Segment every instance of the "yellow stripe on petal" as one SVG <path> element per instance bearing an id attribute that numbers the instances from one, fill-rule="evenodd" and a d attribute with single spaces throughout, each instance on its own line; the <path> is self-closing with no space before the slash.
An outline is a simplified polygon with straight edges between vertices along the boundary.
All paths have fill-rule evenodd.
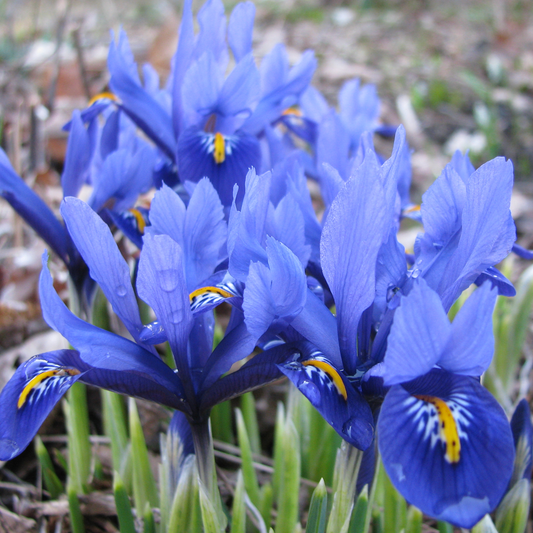
<path id="1" fill-rule="evenodd" d="M 24 388 L 21 393 L 18 400 L 17 404 L 17 408 L 21 408 L 25 403 L 30 393 L 44 381 L 49 378 L 55 376 L 61 377 L 66 376 L 73 376 L 81 373 L 76 369 L 55 369 L 43 372 L 32 378 Z"/>
<path id="2" fill-rule="evenodd" d="M 404 213 L 405 214 L 416 212 L 420 211 L 421 207 L 420 205 L 415 205 L 405 210 Z"/>
<path id="3" fill-rule="evenodd" d="M 114 93 L 108 92 L 103 92 L 96 95 L 91 98 L 88 104 L 88 108 L 89 107 L 96 102 L 103 99 L 108 99 L 113 101 L 118 102 L 118 97 L 113 94 Z"/>
<path id="4" fill-rule="evenodd" d="M 451 411 L 447 403 L 439 398 L 425 395 L 415 395 L 416 398 L 425 402 L 432 404 L 436 409 L 439 422 L 439 437 L 445 444 L 446 449 L 445 456 L 446 461 L 452 464 L 458 463 L 460 459 L 460 455 L 461 447 L 457 424 Z"/>
<path id="5" fill-rule="evenodd" d="M 226 154 L 225 149 L 225 141 L 224 137 L 221 133 L 217 132 L 214 139 L 214 145 L 213 156 L 216 163 L 219 164 L 224 163 Z"/>
<path id="6" fill-rule="evenodd" d="M 145 229 L 146 225 L 146 222 L 142 214 L 139 210 L 135 208 L 130 208 L 132 209 L 127 210 L 132 214 L 135 219 L 137 223 L 137 228 L 139 232 L 139 233 L 144 234 Z"/>
<path id="7" fill-rule="evenodd" d="M 206 294 L 216 294 L 224 298 L 230 298 L 236 296 L 229 292 L 217 287 L 213 286 L 208 286 L 196 290 L 190 293 L 189 298 L 191 303 L 193 303 L 195 299 Z"/>
<path id="8" fill-rule="evenodd" d="M 283 115 L 292 115 L 300 117 L 304 115 L 303 114 L 301 110 L 296 106 L 291 106 L 283 111 L 282 114 Z"/>
<path id="9" fill-rule="evenodd" d="M 339 394 L 342 395 L 345 401 L 347 400 L 347 391 L 343 381 L 341 377 L 337 371 L 333 366 L 328 363 L 324 361 L 315 359 L 311 359 L 303 362 L 303 366 L 312 366 L 317 368 L 321 370 L 327 374 L 330 378 L 335 386 Z"/>

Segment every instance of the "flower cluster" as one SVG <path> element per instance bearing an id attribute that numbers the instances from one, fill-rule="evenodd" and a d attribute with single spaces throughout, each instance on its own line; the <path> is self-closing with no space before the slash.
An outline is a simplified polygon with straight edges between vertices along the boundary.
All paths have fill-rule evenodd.
<path id="1" fill-rule="evenodd" d="M 152 67 L 143 66 L 143 84 L 122 30 L 109 51 L 110 90 L 72 117 L 63 182 L 62 225 L 16 175 L 3 154 L 0 158 L 0 193 L 29 221 L 63 261 L 85 294 L 88 309 L 95 283 L 100 287 L 132 338 L 127 339 L 92 325 L 71 313 L 54 290 L 45 255 L 39 284 L 44 320 L 69 341 L 74 349 L 39 354 L 21 366 L 0 395 L 0 459 L 7 460 L 22 452 L 62 394 L 76 381 L 160 403 L 183 413 L 190 424 L 197 454 L 203 454 L 206 421 L 213 405 L 286 375 L 346 441 L 363 451 L 372 463 L 378 449 L 391 480 L 406 499 L 430 515 L 469 528 L 500 502 L 513 472 L 514 444 L 509 422 L 497 401 L 479 384 L 493 354 L 492 314 L 497 294 L 514 295 L 513 285 L 493 267 L 510 253 L 517 237 L 509 209 L 513 177 L 512 163 L 498 157 L 475 170 L 467 157 L 457 153 L 423 197 L 420 208 L 409 201 L 410 153 L 403 129 L 378 124 L 379 103 L 375 88 L 352 79 L 341 88 L 338 112 L 309 84 L 315 67 L 313 52 L 305 52 L 298 64 L 290 68 L 284 46 L 278 45 L 256 66 L 251 50 L 254 7 L 249 1 L 235 6 L 227 24 L 221 1 L 209 0 L 198 14 L 200 33 L 195 36 L 190 1 L 185 2 L 178 46 L 169 80 L 163 89 Z M 112 234 L 118 228 L 141 249 L 134 282 Z M 413 251 L 406 252 L 396 237 L 403 217 L 415 218 L 421 226 Z M 223 338 L 213 350 L 214 309 L 224 301 L 231 305 L 231 316 Z M 386 160 L 373 148 L 372 133 L 395 135 L 392 156 Z M 325 209 L 318 218 L 307 187 L 308 178 L 318 182 Z M 477 287 L 450 324 L 447 313 L 460 294 L 474 283 Z M 141 321 L 137 297 L 150 306 L 157 320 L 147 325 Z M 165 364 L 154 346 L 168 340 L 175 368 Z M 150 208 L 134 207 L 140 194 L 156 188 Z M 94 192 L 87 203 L 76 198 L 83 183 L 92 185 Z M 228 76 L 228 43 L 235 63 Z"/>

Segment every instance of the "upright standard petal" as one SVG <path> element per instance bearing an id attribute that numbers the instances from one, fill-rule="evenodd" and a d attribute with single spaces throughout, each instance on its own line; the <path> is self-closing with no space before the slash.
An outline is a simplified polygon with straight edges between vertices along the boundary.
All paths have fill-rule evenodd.
<path id="1" fill-rule="evenodd" d="M 139 296 L 151 306 L 165 331 L 175 360 L 179 375 L 186 389 L 188 398 L 194 398 L 193 387 L 190 374 L 190 366 L 187 355 L 187 341 L 192 325 L 193 318 L 190 310 L 188 293 L 185 282 L 182 258 L 182 251 L 179 245 L 169 237 L 165 235 L 154 236 L 146 234 L 143 249 L 139 263 L 137 286 Z"/>
<path id="2" fill-rule="evenodd" d="M 466 185 L 466 199 L 462 219 L 462 231 L 457 249 L 447 265 L 438 289 L 446 310 L 450 307 L 457 296 L 488 267 L 497 264 L 510 252 L 516 236 L 509 210 L 513 179 L 512 163 L 501 158 L 497 158 L 486 163 L 470 176 Z"/>
<path id="3" fill-rule="evenodd" d="M 147 192 L 153 185 L 152 172 L 156 159 L 154 149 L 146 144 L 137 143 L 141 146 L 135 147 L 119 148 L 110 154 L 104 161 L 97 178 L 93 179 L 93 191 L 88 201 L 89 205 L 98 212 L 106 205 L 119 212 L 132 207 L 135 203 L 140 194 Z"/>
<path id="4" fill-rule="evenodd" d="M 136 125 L 142 129 L 161 149 L 171 160 L 175 160 L 176 144 L 171 117 L 161 106 L 140 84 L 132 73 L 131 67 L 118 46 L 112 41 L 110 46 L 108 58 L 108 68 L 111 75 L 110 86 L 114 93 L 120 97 L 123 109 Z M 126 39 L 122 35 L 122 30 L 119 38 Z"/>
<path id="5" fill-rule="evenodd" d="M 377 256 L 382 243 L 387 226 L 385 203 L 379 168 L 375 156 L 369 152 L 363 163 L 341 189 L 332 205 L 323 231 L 321 243 L 321 262 L 326 280 L 334 297 L 339 324 L 339 342 L 346 372 L 350 374 L 355 371 L 357 348 L 356 332 L 359 320 L 363 312 L 373 302 L 375 294 L 375 277 Z"/>
<path id="6" fill-rule="evenodd" d="M 255 15 L 255 6 L 250 0 L 236 5 L 231 14 L 228 25 L 228 42 L 234 56 L 236 62 L 239 62 L 245 56 L 252 51 L 252 46 L 253 26 Z"/>
<path id="7" fill-rule="evenodd" d="M 412 380 L 430 371 L 434 365 L 440 362 L 441 355 L 450 337 L 451 326 L 437 293 L 430 289 L 423 279 L 419 279 L 407 297 L 402 298 L 400 307 L 396 310 L 393 323 L 388 340 L 387 351 L 385 356 L 381 375 L 384 379 L 386 385 L 392 385 Z"/>
<path id="8" fill-rule="evenodd" d="M 221 72 L 225 72 L 227 64 L 227 58 L 228 54 L 226 40 L 226 22 L 224 6 L 221 0 L 208 0 L 202 7 L 198 13 L 197 17 L 200 29 L 195 48 L 195 57 L 199 58 L 206 52 L 211 53 L 219 65 Z"/>
<path id="9" fill-rule="evenodd" d="M 91 277 L 98 283 L 116 313 L 134 339 L 140 341 L 139 335 L 143 326 L 140 316 L 136 296 L 132 287 L 130 269 L 120 252 L 108 227 L 98 215 L 84 202 L 75 198 L 70 197 L 65 199 L 61 207 L 61 212 L 71 235 L 80 253 L 89 267 Z"/>
<path id="10" fill-rule="evenodd" d="M 443 368 L 457 374 L 468 375 L 477 377 L 482 375 L 490 365 L 494 352 L 494 338 L 492 317 L 497 297 L 497 290 L 493 289 L 490 283 L 485 283 L 476 290 L 466 301 L 457 314 L 452 324 L 448 345 L 443 351 L 438 363 Z"/>
<path id="11" fill-rule="evenodd" d="M 216 190 L 208 179 L 202 179 L 195 188 L 187 208 L 184 229 L 184 251 L 185 255 L 187 283 L 190 290 L 195 288 L 213 274 L 214 270 L 227 256 L 226 244 L 227 236 L 227 224 L 224 217 L 224 209 Z"/>
<path id="12" fill-rule="evenodd" d="M 471 528 L 487 513 L 491 512 L 500 501 L 508 485 L 513 466 L 514 450 L 511 431 L 505 414 L 495 399 L 472 377 L 455 375 L 441 370 L 435 370 L 407 384 L 393 386 L 388 393 L 382 406 L 377 427 L 379 447 L 385 469 L 395 487 L 410 503 L 436 519 L 447 521 L 459 527 Z"/>
<path id="13" fill-rule="evenodd" d="M 81 118 L 79 110 L 75 110 L 72 115 L 71 125 L 69 134 L 65 159 L 65 163 L 61 179 L 64 196 L 77 196 L 82 186 L 88 181 L 92 154 L 92 149 L 89 134 Z"/>
<path id="14" fill-rule="evenodd" d="M 241 126 L 244 121 L 252 112 L 259 98 L 260 88 L 260 79 L 253 55 L 250 51 L 236 66 L 229 75 L 221 88 L 217 104 L 217 120 L 216 129 L 224 134 L 232 134 Z"/>

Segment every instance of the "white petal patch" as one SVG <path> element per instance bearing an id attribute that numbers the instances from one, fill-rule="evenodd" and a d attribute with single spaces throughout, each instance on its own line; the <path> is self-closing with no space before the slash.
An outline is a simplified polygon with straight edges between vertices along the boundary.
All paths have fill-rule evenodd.
<path id="1" fill-rule="evenodd" d="M 205 310 L 213 308 L 230 298 L 242 296 L 233 282 L 229 281 L 228 282 L 212 286 L 205 287 L 195 290 L 189 295 L 191 311 L 194 313 L 200 310 Z"/>

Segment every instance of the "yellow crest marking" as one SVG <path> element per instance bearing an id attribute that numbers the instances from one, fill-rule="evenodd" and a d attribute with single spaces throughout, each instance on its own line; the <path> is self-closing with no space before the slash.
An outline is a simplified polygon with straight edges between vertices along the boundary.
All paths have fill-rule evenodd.
<path id="1" fill-rule="evenodd" d="M 209 293 L 214 293 L 226 298 L 234 297 L 234 294 L 217 287 L 211 286 L 207 286 L 209 287 L 204 287 L 196 290 L 190 293 L 189 298 L 191 303 L 198 297 L 204 294 Z"/>
<path id="2" fill-rule="evenodd" d="M 216 163 L 219 164 L 224 163 L 226 154 L 225 151 L 225 139 L 221 133 L 217 132 L 214 139 L 214 147 L 213 156 Z"/>
<path id="3" fill-rule="evenodd" d="M 343 381 L 341 377 L 335 368 L 326 362 L 321 360 L 316 360 L 312 359 L 303 362 L 302 364 L 305 366 L 313 366 L 325 372 L 331 379 L 337 390 L 343 397 L 346 402 L 347 399 L 347 391 Z"/>
<path id="4" fill-rule="evenodd" d="M 454 464 L 459 463 L 460 457 L 461 445 L 456 423 L 452 413 L 447 403 L 439 398 L 423 395 L 414 395 L 418 399 L 427 402 L 433 405 L 437 412 L 439 423 L 439 436 L 444 442 L 446 447 L 445 458 L 449 463 Z"/>
<path id="5" fill-rule="evenodd" d="M 411 213 L 420 211 L 421 207 L 420 205 L 415 205 L 405 210 L 404 213 Z"/>
<path id="6" fill-rule="evenodd" d="M 301 110 L 296 106 L 291 106 L 283 111 L 282 114 L 283 115 L 292 115 L 300 117 L 304 115 L 303 114 Z"/>
<path id="7" fill-rule="evenodd" d="M 132 208 L 128 210 L 134 217 L 137 223 L 138 231 L 142 234 L 144 234 L 145 229 L 146 225 L 146 222 L 142 214 L 139 210 L 135 208 Z"/>
<path id="8" fill-rule="evenodd" d="M 109 92 L 102 92 L 92 97 L 88 103 L 88 107 L 89 107 L 93 104 L 99 100 L 105 99 L 109 99 L 118 102 L 118 99 L 113 93 Z"/>
<path id="9" fill-rule="evenodd" d="M 19 397 L 17 404 L 17 408 L 20 409 L 25 403 L 30 392 L 45 380 L 50 377 L 55 376 L 63 376 L 67 375 L 72 376 L 80 374 L 80 372 L 76 369 L 56 369 L 43 372 L 32 378 L 22 391 Z"/>

